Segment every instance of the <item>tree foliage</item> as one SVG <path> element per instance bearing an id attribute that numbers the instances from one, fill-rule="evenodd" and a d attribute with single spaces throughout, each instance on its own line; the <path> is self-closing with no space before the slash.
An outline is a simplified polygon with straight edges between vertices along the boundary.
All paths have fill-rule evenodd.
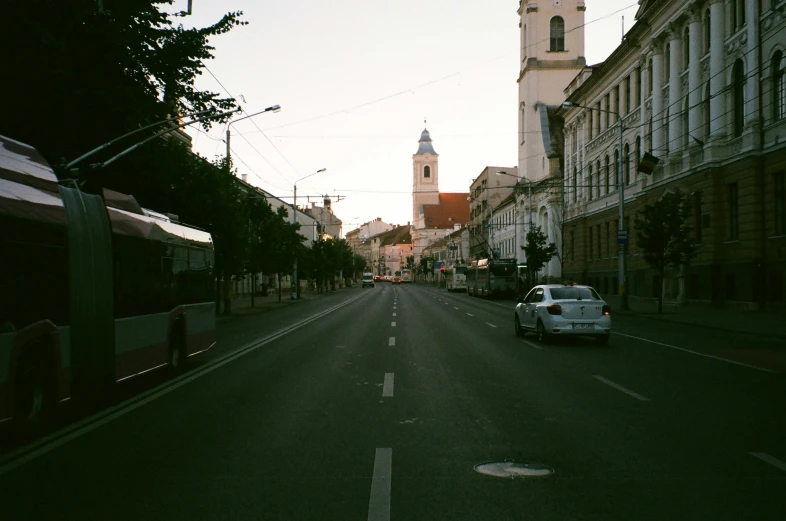
<path id="1" fill-rule="evenodd" d="M 547 237 L 542 231 L 540 227 L 533 227 L 526 235 L 526 244 L 520 247 L 524 251 L 526 255 L 527 268 L 530 273 L 530 279 L 534 281 L 536 275 L 557 253 L 557 247 L 555 243 L 551 242 L 547 244 Z"/>
<path id="2" fill-rule="evenodd" d="M 690 205 L 685 195 L 679 189 L 672 191 L 666 192 L 654 203 L 646 205 L 634 222 L 637 235 L 637 243 L 643 258 L 660 276 L 661 285 L 666 268 L 671 267 L 678 267 L 687 263 L 696 255 L 698 246 L 692 242 L 691 215 Z M 658 311 L 662 312 L 662 287 L 658 299 Z"/>

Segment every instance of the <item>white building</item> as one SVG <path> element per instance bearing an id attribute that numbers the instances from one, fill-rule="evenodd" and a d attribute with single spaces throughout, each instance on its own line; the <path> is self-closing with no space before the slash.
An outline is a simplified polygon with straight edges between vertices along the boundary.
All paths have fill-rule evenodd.
<path id="1" fill-rule="evenodd" d="M 585 2 L 581 0 L 522 0 L 519 7 L 521 57 L 519 83 L 519 159 L 518 174 L 527 189 L 520 191 L 517 200 L 519 211 L 524 211 L 525 226 L 528 231 L 531 225 L 540 226 L 550 241 L 561 247 L 562 195 L 562 123 L 555 113 L 566 99 L 563 90 L 585 66 L 584 42 Z M 561 277 L 560 261 L 555 258 L 542 270 L 544 276 Z"/>
<path id="2" fill-rule="evenodd" d="M 516 194 L 511 194 L 494 207 L 492 216 L 487 223 L 490 230 L 490 243 L 497 258 L 514 258 L 520 263 L 524 263 L 525 255 L 519 246 L 523 245 L 524 226 L 522 222 L 517 222 L 521 217 L 517 211 Z"/>

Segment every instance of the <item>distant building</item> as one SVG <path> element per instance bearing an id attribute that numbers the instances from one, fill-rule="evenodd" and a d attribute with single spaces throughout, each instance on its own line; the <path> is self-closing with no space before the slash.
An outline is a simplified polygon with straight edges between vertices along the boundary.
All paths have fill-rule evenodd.
<path id="1" fill-rule="evenodd" d="M 493 216 L 489 218 L 488 226 L 490 230 L 490 243 L 496 258 L 514 258 L 521 263 L 525 262 L 525 255 L 520 246 L 524 245 L 524 227 L 522 223 L 516 223 L 520 218 L 516 203 L 516 194 L 511 193 L 498 204 L 493 210 Z"/>
<path id="2" fill-rule="evenodd" d="M 369 239 L 371 256 L 372 260 L 371 265 L 371 270 L 374 274 L 381 275 L 394 275 L 402 269 L 407 266 L 407 257 L 413 256 L 413 247 L 410 226 L 399 226 L 391 230 L 381 233 Z"/>
<path id="3" fill-rule="evenodd" d="M 340 238 L 342 233 L 342 222 L 332 211 L 331 201 L 330 197 L 325 196 L 323 200 L 323 207 L 317 206 L 315 201 L 311 203 L 311 208 L 305 208 L 304 211 L 313 217 L 316 222 L 319 234 L 323 238 Z"/>
<path id="4" fill-rule="evenodd" d="M 417 265 L 425 247 L 465 225 L 469 222 L 469 208 L 468 193 L 440 193 L 438 183 L 438 155 L 434 150 L 428 129 L 424 129 L 421 135 L 417 152 L 413 156 L 413 216 L 411 231 L 415 261 Z"/>
<path id="5" fill-rule="evenodd" d="M 514 188 L 518 180 L 518 167 L 503 167 L 487 166 L 474 180 L 470 186 L 470 221 L 469 225 L 470 249 L 469 256 L 470 260 L 492 257 L 492 252 L 490 220 L 492 216 L 494 207 L 514 193 Z"/>

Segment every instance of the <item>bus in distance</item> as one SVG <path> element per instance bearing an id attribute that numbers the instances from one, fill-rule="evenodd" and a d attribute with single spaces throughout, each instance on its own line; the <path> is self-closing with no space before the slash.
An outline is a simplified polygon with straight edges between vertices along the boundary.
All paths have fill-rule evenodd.
<path id="1" fill-rule="evenodd" d="M 412 270 L 408 268 L 403 268 L 401 271 L 401 282 L 405 282 L 406 283 L 411 282 L 413 281 L 412 276 Z"/>
<path id="2" fill-rule="evenodd" d="M 456 264 L 445 270 L 446 289 L 449 291 L 454 291 L 467 292 L 467 273 L 468 267 L 463 264 Z"/>
<path id="3" fill-rule="evenodd" d="M 518 282 L 517 263 L 515 259 L 481 259 L 473 262 L 467 271 L 467 292 L 471 296 L 490 298 L 516 297 Z"/>

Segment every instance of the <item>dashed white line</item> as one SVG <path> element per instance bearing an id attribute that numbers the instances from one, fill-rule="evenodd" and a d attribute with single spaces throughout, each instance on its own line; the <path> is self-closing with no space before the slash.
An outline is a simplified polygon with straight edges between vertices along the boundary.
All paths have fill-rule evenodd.
<path id="1" fill-rule="evenodd" d="M 753 452 L 749 452 L 749 454 L 785 472 L 786 472 L 786 463 L 770 455 L 765 453 Z"/>
<path id="2" fill-rule="evenodd" d="M 392 313 L 392 316 L 396 317 L 394 316 L 398 315 L 396 313 Z"/>
<path id="3" fill-rule="evenodd" d="M 385 373 L 383 386 L 383 390 L 382 397 L 393 397 L 394 381 L 394 373 Z"/>
<path id="4" fill-rule="evenodd" d="M 473 317 L 474 317 L 474 315 L 470 313 L 467 312 L 466 315 Z"/>
<path id="5" fill-rule="evenodd" d="M 375 454 L 372 482 L 367 521 L 390 521 L 390 496 L 392 476 L 392 448 L 377 448 Z"/>
<path id="6" fill-rule="evenodd" d="M 543 350 L 543 347 L 526 340 L 522 340 L 522 342 L 534 348 Z"/>
<path id="7" fill-rule="evenodd" d="M 392 322 L 391 323 L 391 327 L 395 327 L 396 326 L 396 322 L 394 321 Z"/>
<path id="8" fill-rule="evenodd" d="M 497 326 L 491 323 L 486 322 L 487 325 L 493 328 L 497 328 Z"/>
<path id="9" fill-rule="evenodd" d="M 459 308 L 454 306 L 454 310 L 458 310 Z"/>
<path id="10" fill-rule="evenodd" d="M 395 337 L 389 337 L 389 346 L 395 346 Z"/>
<path id="11" fill-rule="evenodd" d="M 649 399 L 624 387 L 617 384 L 612 381 L 605 378 L 599 375 L 593 375 L 593 377 L 602 382 L 622 392 L 639 400 L 644 401 L 649 401 Z"/>
<path id="12" fill-rule="evenodd" d="M 613 334 L 638 340 L 670 348 L 703 357 L 714 359 L 749 368 L 767 372 L 776 372 L 776 371 L 757 366 L 736 361 L 687 349 L 668 344 L 647 339 L 614 331 Z"/>

